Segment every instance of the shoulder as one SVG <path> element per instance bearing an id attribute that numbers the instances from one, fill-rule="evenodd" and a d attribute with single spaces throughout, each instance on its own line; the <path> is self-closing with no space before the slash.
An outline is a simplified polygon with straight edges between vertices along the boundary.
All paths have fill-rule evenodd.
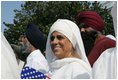
<path id="1" fill-rule="evenodd" d="M 111 39 L 115 41 L 116 41 L 116 38 L 112 35 L 106 35 L 106 37 Z"/>
<path id="2" fill-rule="evenodd" d="M 73 74 L 72 73 L 73 78 L 82 78 L 80 79 L 85 78 L 90 78 L 91 76 L 91 69 L 84 61 L 81 61 L 77 62 L 70 63 L 70 65 L 69 65 L 72 70 L 72 72 Z"/>
<path id="3" fill-rule="evenodd" d="M 116 42 L 116 41 L 110 38 L 106 37 L 104 37 L 104 38 L 100 40 L 97 44 L 97 46 L 102 48 L 103 47 L 108 46 L 112 46 L 110 45 L 115 46 Z"/>
<path id="4" fill-rule="evenodd" d="M 115 38 L 108 36 L 107 36 L 102 40 L 107 43 L 108 42 L 116 42 Z"/>
<path id="5" fill-rule="evenodd" d="M 70 63 L 70 66 L 74 69 L 80 71 L 84 71 L 82 70 L 86 71 L 90 71 L 91 69 L 89 65 L 83 61 L 81 60 L 77 61 L 79 62 L 74 62 Z"/>
<path id="6" fill-rule="evenodd" d="M 41 51 L 36 50 L 38 51 L 35 51 L 28 56 L 27 61 L 27 65 L 34 67 L 44 67 L 48 65 L 48 63 L 44 56 L 43 57 L 42 53 L 39 52 Z"/>

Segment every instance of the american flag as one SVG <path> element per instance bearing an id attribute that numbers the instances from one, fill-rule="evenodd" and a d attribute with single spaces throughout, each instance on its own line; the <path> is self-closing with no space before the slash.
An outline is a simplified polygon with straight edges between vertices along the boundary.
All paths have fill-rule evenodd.
<path id="1" fill-rule="evenodd" d="M 21 75 L 21 79 L 46 79 L 48 77 L 41 72 L 27 66 L 28 67 L 24 67 L 22 70 Z"/>

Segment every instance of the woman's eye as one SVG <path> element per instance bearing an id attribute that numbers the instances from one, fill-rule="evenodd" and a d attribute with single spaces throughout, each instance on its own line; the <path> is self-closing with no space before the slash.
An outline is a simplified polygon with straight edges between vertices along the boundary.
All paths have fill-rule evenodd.
<path id="1" fill-rule="evenodd" d="M 59 35 L 58 37 L 57 35 L 57 39 L 60 40 L 64 39 L 64 37 Z"/>
<path id="2" fill-rule="evenodd" d="M 54 41 L 55 38 L 59 40 L 65 39 L 63 38 L 65 37 L 58 35 L 56 36 L 51 36 L 50 40 L 53 41 Z"/>
<path id="3" fill-rule="evenodd" d="M 50 40 L 53 41 L 54 40 L 54 36 L 51 36 Z"/>

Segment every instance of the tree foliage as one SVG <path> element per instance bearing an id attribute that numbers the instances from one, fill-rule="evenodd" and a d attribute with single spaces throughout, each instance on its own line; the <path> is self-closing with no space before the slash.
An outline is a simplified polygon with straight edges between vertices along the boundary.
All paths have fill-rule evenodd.
<path id="1" fill-rule="evenodd" d="M 102 32 L 105 34 L 109 34 L 109 33 L 114 35 L 114 32 L 112 18 L 110 14 L 108 9 L 104 8 L 102 8 L 102 6 L 99 2 L 95 1 L 96 2 L 82 1 L 26 1 L 24 5 L 23 3 L 21 6 L 21 10 L 14 10 L 15 13 L 14 22 L 13 24 L 6 23 L 4 22 L 8 29 L 5 30 L 4 33 L 5 36 L 10 43 L 18 44 L 18 39 L 21 34 L 25 34 L 25 30 L 28 23 L 33 22 L 37 25 L 38 25 L 41 31 L 47 36 L 48 33 L 51 26 L 57 19 L 62 18 L 68 19 L 74 21 L 75 23 L 75 17 L 77 13 L 78 12 L 86 10 L 89 10 L 96 11 L 101 14 L 107 24 L 105 30 Z"/>

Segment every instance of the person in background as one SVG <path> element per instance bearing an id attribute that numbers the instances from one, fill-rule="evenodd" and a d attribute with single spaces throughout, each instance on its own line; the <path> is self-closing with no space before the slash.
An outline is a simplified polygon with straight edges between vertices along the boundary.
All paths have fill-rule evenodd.
<path id="1" fill-rule="evenodd" d="M 23 46 L 22 47 L 21 50 L 22 48 L 22 53 L 29 53 L 30 51 L 28 49 L 29 44 L 27 43 L 29 43 L 27 39 L 26 35 L 21 35 L 19 39 L 20 43 L 19 41 L 19 45 Z"/>
<path id="2" fill-rule="evenodd" d="M 35 24 L 31 23 L 29 24 L 28 25 L 26 29 L 26 36 L 30 44 L 30 48 L 31 52 L 28 56 L 26 62 L 26 63 L 23 69 L 22 70 L 21 75 L 21 79 L 44 79 L 48 78 L 47 73 L 48 75 L 49 69 L 48 63 L 43 54 L 44 54 L 46 43 L 46 39 L 42 32 L 41 32 Z"/>
<path id="3" fill-rule="evenodd" d="M 91 67 L 85 54 L 85 52 L 83 44 L 80 33 L 78 26 L 73 22 L 69 20 L 65 19 L 58 19 L 51 27 L 48 36 L 46 47 L 46 56 L 48 63 L 49 61 L 50 70 L 52 74 L 50 77 L 53 79 L 87 79 L 91 78 Z"/>
<path id="4" fill-rule="evenodd" d="M 101 33 L 105 26 L 105 24 L 102 18 L 97 12 L 93 11 L 84 11 L 79 13 L 78 13 L 76 17 L 76 22 L 78 26 L 81 26 L 81 32 L 83 32 L 87 34 L 91 37 L 93 37 L 95 41 L 94 40 L 94 44 L 92 48 L 88 54 L 88 59 L 91 65 L 92 67 L 94 63 L 99 57 L 102 53 L 104 51 L 109 48 L 112 48 L 116 46 L 116 41 L 114 41 L 114 40 L 107 37 Z M 89 44 L 88 42 L 87 44 Z"/>
<path id="5" fill-rule="evenodd" d="M 26 62 L 26 59 L 30 52 L 31 52 L 29 48 L 30 46 L 29 42 L 26 37 L 26 35 L 20 35 L 19 40 L 19 41 L 18 45 L 12 44 L 11 45 L 11 46 L 13 49 L 15 53 L 18 63 L 19 63 L 19 60 L 21 60 L 25 62 Z"/>

